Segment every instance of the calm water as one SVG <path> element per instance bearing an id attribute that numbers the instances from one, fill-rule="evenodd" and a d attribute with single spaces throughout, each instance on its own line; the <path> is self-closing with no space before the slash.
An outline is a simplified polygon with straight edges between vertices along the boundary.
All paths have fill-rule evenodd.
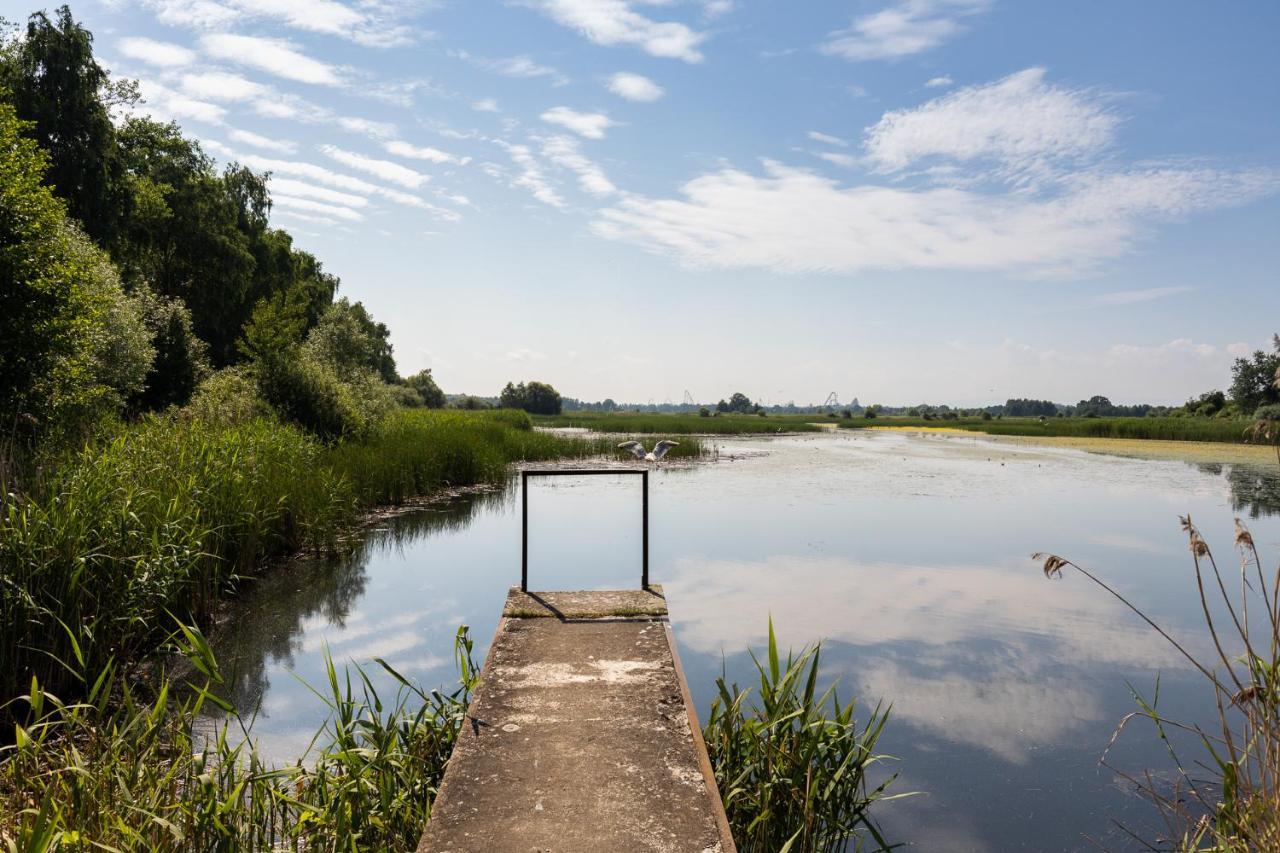
<path id="1" fill-rule="evenodd" d="M 824 674 L 861 700 L 894 704 L 881 749 L 897 757 L 898 789 L 926 792 L 919 797 L 885 804 L 878 814 L 892 837 L 923 850 L 1092 849 L 1088 836 L 1115 850 L 1127 848 L 1111 818 L 1141 827 L 1151 814 L 1098 760 L 1118 720 L 1134 707 L 1125 681 L 1148 693 L 1161 673 L 1161 706 L 1178 718 L 1212 720 L 1205 694 L 1181 660 L 1121 605 L 1078 576 L 1047 582 L 1028 554 L 1053 550 L 1095 569 L 1167 627 L 1193 635 L 1200 629 L 1190 561 L 1177 516 L 1189 512 L 1228 563 L 1234 513 L 1247 517 L 1266 560 L 1280 556 L 1280 484 L 1272 468 L 1129 459 L 969 437 L 881 433 L 727 441 L 720 446 L 738 458 L 688 469 L 663 468 L 651 478 L 652 573 L 666 589 L 681 656 L 703 720 L 722 666 L 744 685 L 752 679 L 747 649 L 762 647 L 770 613 L 784 645 L 825 640 Z M 374 532 L 359 555 L 338 563 L 302 563 L 272 574 L 245 596 L 218 647 L 225 669 L 234 672 L 238 707 L 259 709 L 253 732 L 265 751 L 285 761 L 301 753 L 324 716 L 324 708 L 300 681 L 321 684 L 324 646 L 339 660 L 367 662 L 376 655 L 429 687 L 453 683 L 452 638 L 458 624 L 468 624 L 482 653 L 494 629 L 507 586 L 519 580 L 519 507 L 511 494 L 467 498 L 390 522 Z M 629 478 L 590 477 L 537 481 L 530 501 L 531 585 L 538 588 L 635 586 L 640 572 L 638 484 Z M 1111 756 L 1122 769 L 1163 768 L 1168 762 L 1156 740 L 1134 729 Z"/>

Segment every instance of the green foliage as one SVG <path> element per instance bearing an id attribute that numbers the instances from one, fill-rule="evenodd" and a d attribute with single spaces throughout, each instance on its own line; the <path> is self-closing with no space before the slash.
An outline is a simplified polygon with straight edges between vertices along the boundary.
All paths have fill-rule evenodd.
<path id="1" fill-rule="evenodd" d="M 1058 406 L 1051 401 L 1019 398 L 1011 398 L 1006 401 L 1003 408 L 1003 414 L 1014 417 L 1021 417 L 1052 416 L 1058 413 Z"/>
<path id="2" fill-rule="evenodd" d="M 199 722 L 205 705 L 221 705 L 222 676 L 207 641 L 196 628 L 182 625 L 177 643 L 196 673 L 189 688 L 160 676 L 156 690 L 145 696 L 110 662 L 97 671 L 73 662 L 80 680 L 91 686 L 83 702 L 67 703 L 37 681 L 20 700 L 26 724 L 18 726 L 16 743 L 0 750 L 0 842 L 9 849 L 218 850 L 412 851 L 416 848 L 478 678 L 467 628 L 460 628 L 454 645 L 461 686 L 449 693 L 422 691 L 381 660 L 376 662 L 400 684 L 394 700 L 380 697 L 367 673 L 357 666 L 340 674 L 326 653 L 327 684 L 313 689 L 329 708 L 330 717 L 312 741 L 321 747 L 284 768 L 268 766 L 245 735 L 249 722 L 236 714 L 211 732 Z"/>
<path id="3" fill-rule="evenodd" d="M 445 396 L 432 375 L 431 369 L 425 369 L 405 379 L 405 383 L 417 393 L 421 400 L 421 404 L 429 408 L 444 408 L 446 401 Z"/>
<path id="4" fill-rule="evenodd" d="M 878 417 L 880 407 L 874 404 L 865 408 L 863 415 L 864 419 L 874 419 Z"/>
<path id="5" fill-rule="evenodd" d="M 116 149 L 115 131 L 103 97 L 111 94 L 107 74 L 92 57 L 92 34 L 73 20 L 66 5 L 57 9 L 52 20 L 44 11 L 30 15 L 24 38 L 6 46 L 0 66 L 0 95 L 10 102 L 20 118 L 30 123 L 28 132 L 50 156 L 46 181 L 66 203 L 71 214 L 94 239 L 108 239 L 114 232 L 121 213 L 122 168 Z"/>
<path id="6" fill-rule="evenodd" d="M 368 435 L 395 405 L 394 392 L 371 372 L 344 376 L 330 364 L 303 350 L 295 349 L 292 353 L 257 362 L 253 366 L 262 396 L 282 418 L 297 424 L 325 440 L 334 440 L 345 437 L 358 439 Z"/>
<path id="7" fill-rule="evenodd" d="M 547 415 L 559 415 L 562 410 L 562 398 L 555 388 L 548 384 L 536 381 L 514 385 L 510 382 L 503 388 L 500 397 L 500 405 L 504 408 L 521 409 L 532 414 Z"/>
<path id="8" fill-rule="evenodd" d="M 140 304 L 155 356 L 145 380 L 143 389 L 131 401 L 131 409 L 156 410 L 186 402 L 209 373 L 208 347 L 195 333 L 190 311 L 181 300 L 156 294 L 143 284 L 136 287 L 131 295 Z"/>
<path id="9" fill-rule="evenodd" d="M 947 423 L 948 428 L 988 433 L 994 435 L 1035 436 L 1056 436 L 1181 441 L 1198 441 L 1244 443 L 1249 442 L 1248 428 L 1253 421 L 1228 418 L 1148 417 L 1123 417 L 1069 418 L 1060 416 L 1052 418 L 1002 418 L 991 421 L 973 418 L 958 419 Z M 841 422 L 841 428 L 938 426 L 933 415 L 925 415 L 919 418 L 882 415 L 874 425 L 863 421 Z"/>
<path id="10" fill-rule="evenodd" d="M 696 414 L 613 412 L 573 412 L 551 417 L 537 417 L 539 425 L 562 427 L 578 427 L 606 433 L 636 435 L 643 434 L 676 435 L 717 434 L 723 435 L 792 432 L 812 432 L 820 429 L 812 423 L 815 419 L 813 415 L 790 416 L 775 416 L 765 420 L 750 415 L 730 414 L 719 414 L 706 418 Z"/>
<path id="11" fill-rule="evenodd" d="M 1262 406 L 1280 403 L 1280 338 L 1278 334 L 1274 340 L 1274 352 L 1269 354 L 1261 350 L 1255 351 L 1250 358 L 1238 358 L 1234 363 L 1232 370 L 1233 379 L 1229 393 L 1232 400 L 1243 412 L 1253 412 Z"/>
<path id="12" fill-rule="evenodd" d="M 808 647 L 781 660 L 771 619 L 766 663 L 751 655 L 759 674 L 758 696 L 748 704 L 751 689 L 729 688 L 723 676 L 717 680 L 718 691 L 703 734 L 737 849 L 746 853 L 841 851 L 871 841 L 880 849 L 889 848 L 869 810 L 885 794 L 896 773 L 873 787 L 867 778 L 868 770 L 887 759 L 874 750 L 890 713 L 876 706 L 860 727 L 854 717 L 855 702 L 842 705 L 832 683 L 821 695 L 817 691 L 820 645 Z"/>
<path id="13" fill-rule="evenodd" d="M 223 426 L 242 424 L 262 418 L 273 418 L 274 412 L 260 394 L 257 379 L 244 367 L 229 367 L 216 372 L 202 381 L 183 410 L 183 416 L 202 423 Z"/>
<path id="14" fill-rule="evenodd" d="M 345 377 L 372 372 L 378 375 L 383 382 L 393 383 L 398 380 L 388 329 L 384 324 L 375 322 L 361 303 L 352 303 L 344 297 L 331 304 L 308 335 L 304 348 L 305 353 L 328 364 Z"/>

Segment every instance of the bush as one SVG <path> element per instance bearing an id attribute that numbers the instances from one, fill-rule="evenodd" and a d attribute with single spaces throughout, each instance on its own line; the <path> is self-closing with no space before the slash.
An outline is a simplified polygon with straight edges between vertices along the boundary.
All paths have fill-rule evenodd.
<path id="1" fill-rule="evenodd" d="M 190 311 L 181 300 L 156 294 L 143 285 L 134 290 L 133 296 L 140 304 L 155 356 L 142 389 L 130 402 L 135 409 L 155 410 L 188 402 L 199 385 L 210 373 L 208 346 L 196 336 Z"/>
<path id="2" fill-rule="evenodd" d="M 281 357 L 258 363 L 255 368 L 261 393 L 280 416 L 327 440 L 349 437 L 365 437 L 394 406 L 393 391 L 372 372 L 355 373 L 344 379 L 332 366 L 301 351 L 296 351 L 291 357 Z"/>
<path id="3" fill-rule="evenodd" d="M 446 397 L 433 377 L 431 369 L 425 369 L 409 377 L 405 381 L 406 385 L 413 389 L 420 397 L 419 405 L 423 405 L 429 408 L 443 408 L 446 403 Z"/>
<path id="4" fill-rule="evenodd" d="M 405 408 L 422 408 L 424 405 L 423 400 L 418 391 L 413 388 L 406 385 L 396 384 L 392 384 L 388 386 L 390 397 L 398 407 Z"/>
<path id="5" fill-rule="evenodd" d="M 707 407 L 703 406 L 699 408 L 698 413 L 699 417 L 711 417 L 712 413 Z"/>
<path id="6" fill-rule="evenodd" d="M 257 381 L 246 368 L 234 367 L 221 370 L 211 375 L 200 384 L 184 409 L 184 414 L 189 418 L 210 424 L 225 425 L 241 424 L 261 417 L 269 417 L 273 415 L 272 409 L 259 393 Z"/>
<path id="7" fill-rule="evenodd" d="M 1280 404 L 1271 404 L 1258 408 L 1254 415 L 1255 420 L 1262 421 L 1280 421 Z"/>

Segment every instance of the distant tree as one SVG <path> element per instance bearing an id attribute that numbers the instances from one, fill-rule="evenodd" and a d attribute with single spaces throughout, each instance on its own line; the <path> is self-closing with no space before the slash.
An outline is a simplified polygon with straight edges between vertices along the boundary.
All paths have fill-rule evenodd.
<path id="1" fill-rule="evenodd" d="M 1274 352 L 1269 354 L 1261 350 L 1256 350 L 1250 358 L 1238 358 L 1232 368 L 1233 379 L 1229 392 L 1232 401 L 1245 413 L 1252 413 L 1262 406 L 1280 403 L 1280 388 L 1276 385 L 1280 377 L 1280 334 L 1273 339 Z"/>
<path id="2" fill-rule="evenodd" d="M 443 392 L 433 378 L 431 369 L 425 369 L 405 379 L 405 384 L 416 391 L 422 399 L 423 405 L 429 408 L 440 408 L 444 407 L 446 399 Z"/>
<path id="3" fill-rule="evenodd" d="M 729 404 L 726 400 L 722 399 L 717 402 L 716 409 L 717 414 L 728 413 L 730 410 Z"/>
<path id="4" fill-rule="evenodd" d="M 730 398 L 723 411 L 738 413 L 750 413 L 756 411 L 758 407 L 746 395 L 736 391 Z"/>
<path id="5" fill-rule="evenodd" d="M 562 397 L 551 385 L 536 381 L 514 385 L 509 382 L 499 395 L 500 405 L 505 408 L 520 408 L 532 414 L 542 414 L 547 415 L 560 414 L 562 409 Z"/>
<path id="6" fill-rule="evenodd" d="M 877 418 L 881 407 L 877 404 L 872 404 L 864 409 L 863 417 L 867 419 L 873 419 Z"/>
<path id="7" fill-rule="evenodd" d="M 706 406 L 699 407 L 698 413 L 700 417 L 711 417 L 712 413 Z"/>
<path id="8" fill-rule="evenodd" d="M 1024 399 L 1008 399 L 1003 408 L 1003 413 L 1012 417 L 1018 417 L 1051 416 L 1057 413 L 1058 407 L 1050 401 L 1046 400 Z"/>

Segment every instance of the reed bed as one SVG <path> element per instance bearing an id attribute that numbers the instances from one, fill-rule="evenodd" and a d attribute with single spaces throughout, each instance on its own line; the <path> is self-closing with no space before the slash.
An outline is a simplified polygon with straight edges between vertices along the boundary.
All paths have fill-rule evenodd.
<path id="1" fill-rule="evenodd" d="M 1112 747 L 1132 722 L 1147 721 L 1167 750 L 1173 766 L 1171 772 L 1146 771 L 1138 775 L 1110 766 L 1104 753 L 1103 762 L 1153 804 L 1165 827 L 1160 838 L 1137 838 L 1146 849 L 1182 851 L 1280 851 L 1280 569 L 1265 571 L 1251 533 L 1237 518 L 1234 543 L 1240 560 L 1238 579 L 1221 570 L 1209 546 L 1189 517 L 1180 519 L 1191 552 L 1198 595 L 1211 653 L 1196 655 L 1096 574 L 1058 555 L 1035 554 L 1047 578 L 1057 579 L 1068 569 L 1081 574 L 1122 602 L 1158 633 L 1201 675 L 1217 714 L 1217 725 L 1205 726 L 1168 717 L 1159 707 L 1159 681 L 1150 699 L 1134 690 L 1138 709 L 1121 720 L 1112 739 Z M 1190 763 L 1179 744 L 1189 739 L 1199 752 Z"/>
<path id="2" fill-rule="evenodd" d="M 752 699 L 750 690 L 727 686 L 723 677 L 717 680 L 718 695 L 711 708 L 704 737 L 736 846 L 743 853 L 831 852 L 873 845 L 875 849 L 891 849 L 870 812 L 873 803 L 907 795 L 887 793 L 896 773 L 875 785 L 867 776 L 888 758 L 876 753 L 876 744 L 890 714 L 888 708 L 874 707 L 860 726 L 854 716 L 855 702 L 842 705 L 832 684 L 820 695 L 817 691 L 820 643 L 781 660 L 771 619 L 766 663 L 752 655 L 759 674 L 758 695 Z"/>
<path id="3" fill-rule="evenodd" d="M 68 699 L 79 687 L 66 666 L 76 648 L 89 672 L 146 657 L 164 635 L 169 612 L 189 623 L 205 624 L 238 577 L 259 571 L 263 561 L 305 548 L 333 549 L 361 509 L 453 487 L 502 482 L 509 463 L 618 453 L 604 437 L 567 437 L 534 430 L 523 412 L 465 412 L 405 410 L 391 414 L 365 442 L 325 445 L 295 427 L 266 418 L 230 425 L 173 417 L 152 417 L 121 427 L 74 453 L 43 461 L 24 493 L 8 493 L 0 507 L 0 702 L 27 690 L 34 675 L 43 687 Z"/>
<path id="4" fill-rule="evenodd" d="M 950 420 L 882 416 L 875 419 L 856 418 L 838 420 L 840 428 L 853 429 L 883 427 L 927 427 L 957 429 L 997 435 L 1022 436 L 1053 436 L 1234 443 L 1252 443 L 1256 441 L 1251 430 L 1253 422 L 1248 420 L 1189 417 L 1097 418 L 1046 418 L 1043 422 L 1035 418 L 1007 418 L 988 420 L 969 418 Z"/>
<path id="5" fill-rule="evenodd" d="M 615 412 L 576 412 L 553 416 L 540 416 L 535 419 L 538 426 L 577 427 L 603 433 L 639 435 L 699 435 L 776 434 L 780 432 L 812 432 L 821 429 L 813 423 L 830 420 L 821 415 L 785 415 L 764 417 L 740 414 L 724 414 L 714 417 L 701 417 L 695 414 Z"/>
<path id="6" fill-rule="evenodd" d="M 327 656 L 327 683 L 315 691 L 330 708 L 330 719 L 312 741 L 314 751 L 288 767 L 268 766 L 248 738 L 246 723 L 236 715 L 210 733 L 196 724 L 206 703 L 226 704 L 216 697 L 223 680 L 207 643 L 195 627 L 182 626 L 178 643 L 203 680 L 186 686 L 161 679 L 154 694 L 144 697 L 110 663 L 96 676 L 82 701 L 67 704 L 35 682 L 20 700 L 30 724 L 18 727 L 16 743 L 0 749 L 0 847 L 34 853 L 56 850 L 306 851 L 415 850 L 479 674 L 465 626 L 454 643 L 461 685 L 451 693 L 425 692 L 379 660 L 401 685 L 394 699 L 385 702 L 361 668 L 340 675 Z"/>

